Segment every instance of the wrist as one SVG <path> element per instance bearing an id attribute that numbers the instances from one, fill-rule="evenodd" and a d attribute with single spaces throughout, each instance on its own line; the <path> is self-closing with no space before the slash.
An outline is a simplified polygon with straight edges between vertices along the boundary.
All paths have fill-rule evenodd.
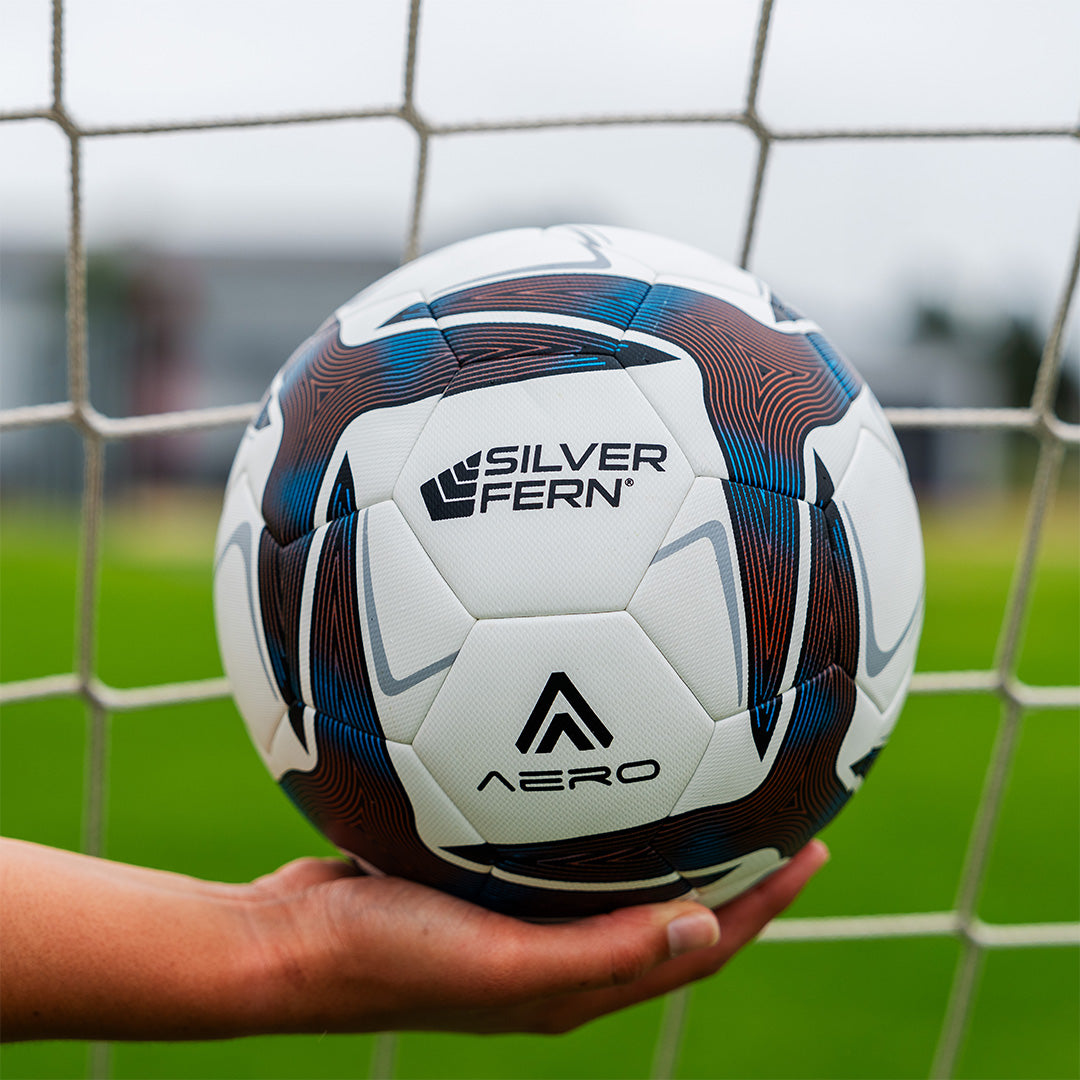
<path id="1" fill-rule="evenodd" d="M 237 945 L 229 972 L 219 990 L 226 999 L 235 1003 L 233 1021 L 241 1035 L 300 1033 L 326 1030 L 326 1018 L 322 1012 L 327 980 L 325 973 L 333 963 L 332 951 L 325 942 L 324 926 L 305 893 L 270 897 L 256 893 L 241 899 L 232 915 L 243 924 L 235 938 Z"/>

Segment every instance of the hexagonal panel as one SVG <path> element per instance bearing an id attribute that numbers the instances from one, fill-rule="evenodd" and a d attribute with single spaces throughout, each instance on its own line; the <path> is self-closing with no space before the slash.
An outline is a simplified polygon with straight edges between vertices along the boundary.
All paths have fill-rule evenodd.
<path id="1" fill-rule="evenodd" d="M 494 844 L 516 844 L 571 838 L 647 824 L 668 815 L 705 751 L 713 726 L 696 700 L 629 614 L 611 613 L 478 621 L 412 743 L 420 759 L 483 838 Z"/>
<path id="2" fill-rule="evenodd" d="M 560 374 L 474 389 L 442 398 L 429 419 L 399 477 L 393 497 L 430 557 L 468 610 L 479 618 L 623 609 L 693 480 L 691 468 L 669 432 L 623 370 L 616 369 Z"/>

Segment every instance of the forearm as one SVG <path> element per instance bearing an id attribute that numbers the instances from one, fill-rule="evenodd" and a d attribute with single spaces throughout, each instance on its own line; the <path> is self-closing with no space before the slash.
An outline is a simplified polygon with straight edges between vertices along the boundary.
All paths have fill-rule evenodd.
<path id="1" fill-rule="evenodd" d="M 109 862 L 12 840 L 0 840 L 0 1001 L 4 1038 L 201 1038 L 244 1034 L 265 1028 L 262 999 L 266 958 L 257 928 L 263 904 L 243 897 L 242 889 Z"/>

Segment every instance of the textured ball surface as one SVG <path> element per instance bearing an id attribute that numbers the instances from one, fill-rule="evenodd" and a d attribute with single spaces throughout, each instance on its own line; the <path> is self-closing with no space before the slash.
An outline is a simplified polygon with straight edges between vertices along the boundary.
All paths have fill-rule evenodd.
<path id="1" fill-rule="evenodd" d="M 782 864 L 837 813 L 863 779 L 896 722 L 912 671 L 923 611 L 923 559 L 917 511 L 900 448 L 871 391 L 810 321 L 783 304 L 756 278 L 696 249 L 624 228 L 567 226 L 493 233 L 427 255 L 382 279 L 339 309 L 284 365 L 243 438 L 228 483 L 216 550 L 215 607 L 223 662 L 256 747 L 291 799 L 336 845 L 369 868 L 422 881 L 489 907 L 530 918 L 563 918 L 685 895 L 719 905 Z"/>

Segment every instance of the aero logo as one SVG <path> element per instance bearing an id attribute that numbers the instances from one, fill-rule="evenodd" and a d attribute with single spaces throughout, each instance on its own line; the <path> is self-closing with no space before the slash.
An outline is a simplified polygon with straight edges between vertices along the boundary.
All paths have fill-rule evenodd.
<path id="1" fill-rule="evenodd" d="M 536 748 L 534 753 L 551 753 L 562 735 L 566 735 L 579 751 L 596 749 L 585 728 L 599 745 L 606 748 L 612 743 L 613 737 L 574 685 L 565 672 L 554 672 L 550 676 L 515 744 L 518 750 L 523 754 L 529 751 L 557 697 L 560 693 L 575 712 L 577 719 L 569 712 L 558 712 L 553 715 Z"/>

